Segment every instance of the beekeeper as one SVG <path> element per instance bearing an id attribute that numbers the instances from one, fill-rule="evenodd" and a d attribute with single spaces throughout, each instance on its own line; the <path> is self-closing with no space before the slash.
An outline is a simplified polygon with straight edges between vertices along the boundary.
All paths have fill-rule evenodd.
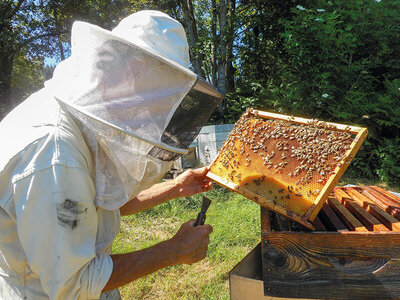
<path id="1" fill-rule="evenodd" d="M 193 227 L 193 220 L 184 223 L 172 238 L 147 249 L 120 255 L 110 255 L 111 245 L 119 230 L 120 216 L 135 213 L 162 203 L 176 197 L 191 195 L 209 190 L 212 184 L 203 177 L 207 169 L 190 170 L 167 183 L 157 183 L 168 170 L 172 162 L 184 153 L 222 98 L 219 92 L 189 70 L 188 44 L 181 24 L 165 14 L 157 11 L 142 11 L 125 18 L 114 30 L 108 31 L 85 22 L 75 22 L 72 29 L 71 56 L 56 67 L 53 77 L 43 89 L 32 95 L 8 115 L 0 124 L 1 153 L 0 160 L 0 299 L 98 299 L 103 292 L 112 290 L 142 276 L 164 267 L 182 263 L 193 263 L 205 257 L 212 228 L 208 225 Z"/>

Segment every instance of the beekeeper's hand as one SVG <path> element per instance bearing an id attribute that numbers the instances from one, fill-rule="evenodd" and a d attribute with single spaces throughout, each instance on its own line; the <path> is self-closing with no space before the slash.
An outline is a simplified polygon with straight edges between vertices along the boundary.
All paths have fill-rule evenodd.
<path id="1" fill-rule="evenodd" d="M 212 188 L 212 183 L 205 175 L 208 171 L 207 166 L 202 168 L 194 169 L 189 169 L 184 172 L 174 179 L 174 184 L 176 193 L 177 193 L 176 197 L 186 197 L 194 195 L 200 193 L 208 191 Z"/>
<path id="2" fill-rule="evenodd" d="M 195 220 L 190 220 L 182 225 L 176 234 L 170 239 L 154 245 L 148 248 L 128 253 L 111 255 L 113 266 L 113 271 L 103 291 L 110 290 L 124 285 L 136 279 L 156 271 L 165 267 L 184 263 L 191 264 L 196 262 L 205 258 L 208 248 L 209 240 L 209 236 L 213 228 L 209 225 L 194 226 Z"/>
<path id="3" fill-rule="evenodd" d="M 173 180 L 171 180 L 156 184 L 150 188 L 141 192 L 140 194 L 133 198 L 120 208 L 121 215 L 130 215 L 153 207 L 166 202 L 174 198 L 191 196 L 196 194 L 208 191 L 212 188 L 212 183 L 205 175 L 208 171 L 207 167 L 202 167 L 204 168 L 192 169 L 186 170 L 186 171 Z"/>
<path id="4" fill-rule="evenodd" d="M 176 258 L 178 264 L 183 263 L 187 264 L 191 264 L 199 261 L 205 258 L 207 253 L 209 241 L 209 236 L 213 230 L 210 225 L 204 225 L 194 226 L 195 220 L 191 220 L 182 224 L 180 228 L 176 234 L 169 240 L 177 256 Z"/>

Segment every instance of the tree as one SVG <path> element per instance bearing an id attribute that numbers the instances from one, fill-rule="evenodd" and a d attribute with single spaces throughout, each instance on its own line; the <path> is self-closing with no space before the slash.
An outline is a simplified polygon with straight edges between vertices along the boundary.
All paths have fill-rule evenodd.
<path id="1" fill-rule="evenodd" d="M 44 57 L 55 56 L 62 60 L 68 55 L 69 48 L 70 32 L 73 21 L 77 20 L 88 21 L 108 29 L 114 26 L 122 17 L 147 5 L 147 1 L 119 0 L 46 0 L 16 0 L 12 1 L 0 1 L 0 66 L 0 115 L 2 115 L 19 101 L 19 97 L 25 94 L 17 84 L 12 85 L 14 67 L 23 65 L 30 61 L 34 67 L 39 61 L 43 61 Z M 37 79 L 39 88 L 43 82 L 40 75 Z M 14 82 L 22 82 L 21 77 Z M 13 88 L 19 91 L 12 94 Z M 25 92 L 31 92 L 30 88 Z M 23 72 L 17 75 L 22 76 Z"/>
<path id="2" fill-rule="evenodd" d="M 202 53 L 198 50 L 199 42 L 197 26 L 196 20 L 194 15 L 194 11 L 193 7 L 192 0 L 179 0 L 179 3 L 182 10 L 183 21 L 186 26 L 186 33 L 189 45 L 190 50 L 191 62 L 195 73 L 199 75 L 204 77 L 204 73 L 201 66 L 203 59 Z"/>
<path id="3" fill-rule="evenodd" d="M 158 6 L 164 8 L 166 12 L 171 15 L 182 23 L 186 31 L 190 48 L 190 56 L 194 72 L 199 75 L 204 77 L 219 88 L 223 92 L 229 92 L 233 87 L 233 74 L 234 70 L 232 67 L 233 55 L 234 33 L 236 27 L 235 16 L 236 0 L 199 0 L 195 1 L 189 0 L 172 1 L 159 1 L 165 4 Z M 231 79 L 228 85 L 226 78 Z"/>
<path id="4" fill-rule="evenodd" d="M 58 12 L 56 8 L 57 1 L 43 1 L 20 0 L 16 1 L 4 1 L 0 2 L 0 14 L 2 17 L 0 21 L 0 63 L 3 67 L 0 70 L 0 101 L 2 109 L 5 110 L 15 105 L 12 95 L 12 77 L 14 73 L 19 77 L 23 75 L 18 68 L 25 67 L 27 63 L 31 63 L 34 70 L 40 61 L 43 68 L 43 55 L 54 55 L 58 51 L 62 51 L 61 56 L 64 54 L 61 47 L 61 36 L 66 33 L 66 25 L 58 16 Z M 13 96 L 21 96 L 21 78 L 17 78 L 14 82 L 14 86 L 18 91 Z M 37 82 L 42 81 L 39 75 Z"/>
<path id="5" fill-rule="evenodd" d="M 11 106 L 11 79 L 14 60 L 20 49 L 24 49 L 26 45 L 31 43 L 36 46 L 38 38 L 45 38 L 51 35 L 50 31 L 46 32 L 37 32 L 37 21 L 35 17 L 39 12 L 38 6 L 33 3 L 22 0 L 17 1 L 4 1 L 0 2 L 0 63 L 2 67 L 0 70 L 0 99 L 3 106 Z M 29 55 L 32 54 L 28 52 L 25 54 Z M 31 11 L 32 15 L 28 15 Z"/>
<path id="6" fill-rule="evenodd" d="M 209 57 L 208 62 L 204 62 L 210 66 L 209 78 L 211 76 L 213 84 L 217 86 L 222 93 L 226 94 L 234 90 L 234 74 L 235 70 L 232 66 L 234 60 L 233 55 L 234 33 L 236 29 L 235 15 L 236 7 L 236 0 L 220 0 L 217 2 L 213 0 L 211 2 L 209 17 L 211 17 L 210 25 L 207 26 L 207 30 L 205 31 L 204 44 L 209 44 L 207 57 Z M 200 10 L 198 13 L 198 18 L 201 19 Z"/>
<path id="7" fill-rule="evenodd" d="M 29 58 L 26 55 L 24 51 L 19 51 L 16 55 L 14 60 L 11 83 L 11 95 L 13 99 L 24 99 L 34 92 L 41 88 L 43 83 L 46 78 L 46 73 L 47 69 L 52 67 L 45 67 L 43 60 L 39 59 Z"/>
<path id="8" fill-rule="evenodd" d="M 284 39 L 282 35 L 285 30 L 283 20 L 291 20 L 295 14 L 292 9 L 298 5 L 303 4 L 307 0 L 273 0 L 267 1 L 243 0 L 238 3 L 232 18 L 234 36 L 233 51 L 227 51 L 234 54 L 230 68 L 235 69 L 227 74 L 234 74 L 234 78 L 229 78 L 228 82 L 234 81 L 234 87 L 228 89 L 224 114 L 225 121 L 234 122 L 249 106 L 267 110 L 283 110 L 278 106 L 281 96 L 282 72 L 288 64 L 288 56 L 284 47 Z"/>

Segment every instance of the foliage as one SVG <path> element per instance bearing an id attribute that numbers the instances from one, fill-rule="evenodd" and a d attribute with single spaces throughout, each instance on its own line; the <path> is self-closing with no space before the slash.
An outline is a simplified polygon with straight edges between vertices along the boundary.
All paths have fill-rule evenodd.
<path id="1" fill-rule="evenodd" d="M 291 19 L 294 13 L 291 9 L 297 5 L 301 4 L 305 1 L 299 0 L 284 0 L 260 1 L 249 0 L 245 1 L 241 1 L 237 14 L 237 35 L 235 51 L 237 54 L 235 67 L 237 71 L 235 76 L 236 80 L 236 89 L 227 95 L 226 105 L 223 112 L 225 121 L 233 122 L 249 107 L 275 111 L 283 111 L 279 105 L 282 97 L 280 89 L 283 66 L 287 65 L 287 61 L 288 57 L 283 46 L 284 40 L 280 34 L 284 31 L 284 27 L 280 20 L 285 19 Z"/>
<path id="2" fill-rule="evenodd" d="M 289 64 L 283 71 L 282 100 L 280 105 L 298 114 L 369 127 L 368 141 L 349 172 L 358 172 L 370 178 L 374 177 L 394 183 L 399 182 L 400 178 L 397 168 L 399 160 L 392 152 L 399 149 L 400 106 L 400 42 L 398 38 L 400 17 L 399 7 L 400 1 L 383 1 L 379 2 L 359 0 L 360 1 L 337 1 L 324 3 L 307 8 L 300 6 L 294 9 L 296 14 L 293 20 L 283 21 L 284 27 L 285 49 L 290 56 Z"/>
<path id="3" fill-rule="evenodd" d="M 280 20 L 290 20 L 294 14 L 292 8 L 305 2 L 304 0 L 279 0 L 263 1 L 247 0 L 242 3 L 238 15 L 240 42 L 236 45 L 240 59 L 238 62 L 238 70 L 237 79 L 239 84 L 243 81 L 244 86 L 248 85 L 246 81 L 257 82 L 265 86 L 272 82 L 276 85 L 280 85 L 281 66 L 287 64 L 287 57 L 286 52 L 283 46 L 284 41 L 280 34 L 284 31 L 284 27 Z"/>
<path id="4" fill-rule="evenodd" d="M 393 139 L 383 139 L 382 144 L 379 149 L 376 149 L 376 154 L 380 161 L 380 165 L 377 169 L 377 173 L 382 181 L 388 182 L 397 186 L 400 186 L 400 180 L 399 176 L 400 172 L 400 160 L 399 156 L 400 150 L 400 138 L 397 137 Z"/>
<path id="5" fill-rule="evenodd" d="M 5 110 L 21 101 L 20 97 L 31 92 L 32 88 L 24 90 L 24 86 L 28 88 L 28 83 L 32 83 L 32 71 L 28 73 L 25 79 L 27 83 L 23 86 L 17 86 L 15 82 L 23 82 L 24 73 L 17 70 L 29 60 L 35 70 L 38 62 L 43 61 L 45 57 L 57 57 L 59 61 L 69 55 L 69 42 L 72 23 L 77 20 L 87 21 L 106 28 L 110 28 L 123 17 L 136 10 L 143 8 L 148 1 L 114 0 L 70 0 L 66 1 L 54 0 L 41 1 L 29 0 L 19 0 L 17 1 L 0 1 L 0 66 L 0 109 Z M 41 87 L 44 79 L 39 75 L 33 87 Z M 18 78 L 12 77 L 18 73 Z"/>
<path id="6" fill-rule="evenodd" d="M 347 172 L 357 177 L 361 176 L 388 181 L 393 184 L 399 183 L 400 176 L 398 172 L 399 161 L 395 152 L 399 147 L 400 112 L 399 108 L 400 66 L 400 41 L 398 37 L 400 28 L 400 1 L 339 0 L 337 1 L 306 1 L 301 2 L 289 1 L 280 3 L 249 1 L 250 10 L 246 12 L 248 17 L 247 23 L 243 23 L 246 28 L 239 50 L 241 68 L 238 76 L 236 93 L 232 99 L 235 105 L 229 107 L 229 115 L 235 116 L 249 105 L 278 112 L 368 127 L 369 131 L 368 139 Z"/>
<path id="7" fill-rule="evenodd" d="M 25 54 L 20 52 L 15 58 L 15 59 L 11 84 L 12 90 L 12 94 L 13 98 L 24 99 L 28 97 L 32 93 L 38 90 L 42 87 L 43 82 L 45 78 L 45 73 L 49 67 L 44 67 L 43 60 L 35 59 L 29 59 Z"/>

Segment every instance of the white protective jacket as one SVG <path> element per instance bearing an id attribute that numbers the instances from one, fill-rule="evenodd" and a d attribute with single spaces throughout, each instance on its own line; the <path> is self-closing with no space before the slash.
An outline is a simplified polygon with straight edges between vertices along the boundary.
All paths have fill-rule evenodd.
<path id="1" fill-rule="evenodd" d="M 43 89 L 30 97 L 6 117 L 0 124 L 1 147 L 0 166 L 0 299 L 97 299 L 109 278 L 113 267 L 109 253 L 112 242 L 119 230 L 120 218 L 119 210 L 105 210 L 94 205 L 93 165 L 90 151 L 81 132 L 72 118 L 61 109 L 57 101 Z"/>
<path id="2" fill-rule="evenodd" d="M 56 67 L 53 78 L 46 83 L 44 89 L 31 96 L 0 123 L 0 299 L 94 299 L 99 297 L 112 272 L 112 260 L 107 254 L 119 228 L 119 208 L 143 190 L 157 182 L 168 170 L 172 160 L 184 153 L 224 96 L 216 89 L 190 71 L 188 45 L 182 25 L 164 13 L 153 11 L 142 11 L 125 18 L 112 32 L 81 21 L 74 23 L 71 35 L 71 56 Z"/>

